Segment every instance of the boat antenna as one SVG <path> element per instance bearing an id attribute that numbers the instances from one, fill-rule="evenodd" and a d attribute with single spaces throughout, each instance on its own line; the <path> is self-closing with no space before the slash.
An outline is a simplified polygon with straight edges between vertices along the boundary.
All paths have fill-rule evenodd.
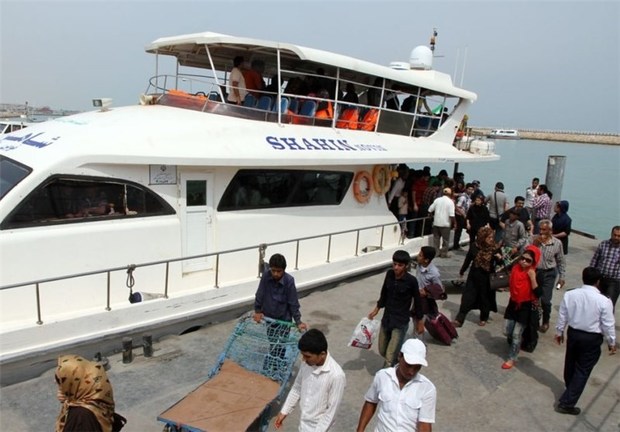
<path id="1" fill-rule="evenodd" d="M 436 39 L 438 35 L 437 28 L 433 28 L 433 32 L 431 37 L 430 40 L 430 48 L 433 53 L 435 52 Z"/>
<path id="2" fill-rule="evenodd" d="M 435 55 L 434 50 L 435 52 L 436 42 L 436 41 L 438 34 L 437 28 L 433 28 L 433 32 L 430 38 L 430 47 L 433 57 L 436 58 L 445 57 L 442 55 Z"/>

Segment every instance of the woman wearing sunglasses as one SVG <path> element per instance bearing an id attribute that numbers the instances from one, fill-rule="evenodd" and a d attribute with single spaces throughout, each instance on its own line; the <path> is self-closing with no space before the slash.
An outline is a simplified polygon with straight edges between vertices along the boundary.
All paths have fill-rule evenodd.
<path id="1" fill-rule="evenodd" d="M 522 342 L 522 338 L 525 328 L 528 327 L 529 323 L 534 321 L 538 322 L 537 302 L 543 290 L 538 287 L 536 280 L 536 268 L 541 256 L 541 251 L 535 246 L 531 245 L 526 247 L 518 262 L 513 267 L 510 276 L 510 299 L 504 316 L 505 320 L 505 331 L 510 347 L 508 358 L 502 365 L 502 369 L 511 369 L 516 361 Z M 536 314 L 535 318 L 531 314 Z"/>

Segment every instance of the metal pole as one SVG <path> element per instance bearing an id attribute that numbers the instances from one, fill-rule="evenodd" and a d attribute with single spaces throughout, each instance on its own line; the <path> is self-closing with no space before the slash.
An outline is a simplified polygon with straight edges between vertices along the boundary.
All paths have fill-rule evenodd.
<path id="1" fill-rule="evenodd" d="M 36 286 L 36 295 L 37 315 L 37 320 L 36 324 L 41 325 L 43 324 L 41 317 L 41 313 L 40 294 L 39 283 L 37 283 Z"/>
<path id="2" fill-rule="evenodd" d="M 552 201 L 555 203 L 561 200 L 566 160 L 566 156 L 553 155 L 548 157 L 546 179 L 546 185 L 548 189 L 553 195 Z"/>
<path id="3" fill-rule="evenodd" d="M 332 238 L 331 233 L 328 238 L 327 258 L 326 262 L 329 263 L 330 261 L 331 243 Z"/>
<path id="4" fill-rule="evenodd" d="M 168 298 L 169 277 L 169 267 L 170 261 L 166 262 L 165 273 L 165 287 L 164 298 Z"/>
<path id="5" fill-rule="evenodd" d="M 110 311 L 111 310 L 110 303 L 111 290 L 110 285 L 111 274 L 109 270 L 107 273 L 107 302 L 105 310 L 108 311 Z"/>

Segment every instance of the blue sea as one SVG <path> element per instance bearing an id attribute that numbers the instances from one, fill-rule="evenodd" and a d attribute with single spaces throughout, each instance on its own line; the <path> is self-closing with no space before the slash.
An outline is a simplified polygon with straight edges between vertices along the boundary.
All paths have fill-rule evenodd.
<path id="1" fill-rule="evenodd" d="M 541 184 L 545 184 L 548 156 L 565 156 L 566 160 L 561 199 L 569 201 L 570 206 L 568 214 L 572 219 L 572 228 L 591 234 L 602 240 L 609 238 L 612 226 L 620 225 L 620 146 L 529 140 L 494 140 L 497 154 L 501 157 L 500 161 L 485 163 L 463 163 L 459 165 L 459 171 L 464 173 L 466 181 L 480 180 L 482 190 L 487 194 L 493 191 L 495 183 L 500 181 L 504 184 L 511 203 L 516 195 L 524 195 L 533 177 L 540 177 Z M 433 174 L 445 167 L 451 176 L 453 167 L 446 168 L 445 164 L 430 164 Z"/>

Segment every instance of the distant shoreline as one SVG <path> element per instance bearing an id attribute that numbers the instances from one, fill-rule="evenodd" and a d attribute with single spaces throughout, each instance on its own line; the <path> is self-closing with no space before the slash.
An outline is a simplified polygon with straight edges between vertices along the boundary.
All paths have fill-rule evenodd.
<path id="1" fill-rule="evenodd" d="M 574 142 L 590 144 L 620 145 L 620 134 L 595 134 L 568 132 L 541 131 L 527 130 L 518 130 L 521 139 L 538 140 L 564 142 Z M 491 132 L 491 128 L 472 127 L 472 135 L 479 135 L 486 136 Z"/>

